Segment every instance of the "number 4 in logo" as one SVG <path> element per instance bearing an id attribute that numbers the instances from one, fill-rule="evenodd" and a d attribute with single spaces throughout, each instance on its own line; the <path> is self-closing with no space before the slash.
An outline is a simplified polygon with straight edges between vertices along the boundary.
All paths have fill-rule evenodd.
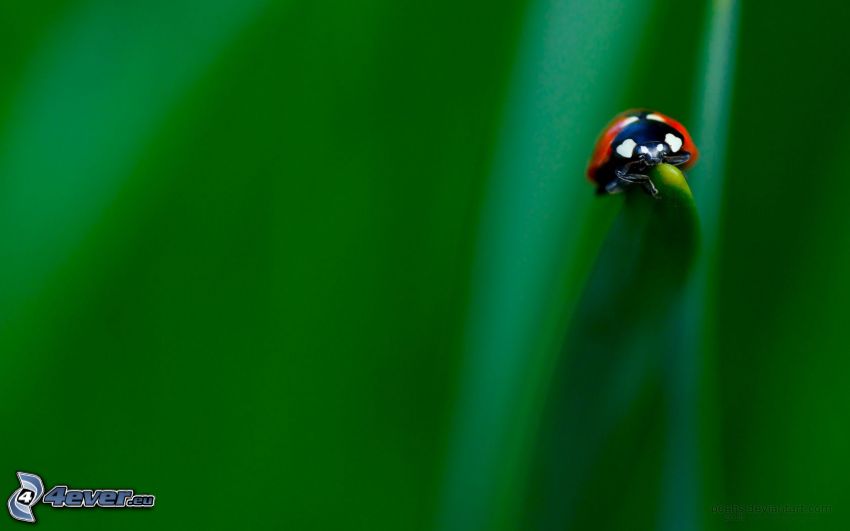
<path id="1" fill-rule="evenodd" d="M 22 489 L 21 493 L 16 500 L 26 505 L 30 505 L 34 497 L 34 492 L 30 490 L 26 489 Z"/>

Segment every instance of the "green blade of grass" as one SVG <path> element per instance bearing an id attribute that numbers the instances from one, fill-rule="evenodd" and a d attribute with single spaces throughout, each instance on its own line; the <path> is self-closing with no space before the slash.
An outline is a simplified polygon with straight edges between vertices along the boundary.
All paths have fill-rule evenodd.
<path id="1" fill-rule="evenodd" d="M 599 514 L 596 501 L 610 497 L 611 484 L 595 485 L 595 478 L 659 478 L 657 470 L 639 473 L 636 466 L 661 460 L 661 444 L 646 444 L 646 454 L 635 455 L 646 435 L 662 441 L 661 427 L 652 428 L 661 417 L 656 409 L 645 410 L 647 396 L 654 405 L 661 395 L 659 382 L 668 340 L 668 325 L 694 260 L 699 244 L 699 225 L 695 203 L 683 173 L 673 166 L 661 165 L 651 173 L 661 193 L 661 200 L 653 200 L 635 186 L 627 192 L 622 211 L 608 235 L 581 300 L 566 341 L 561 364 L 556 373 L 529 499 L 528 515 L 534 529 L 593 528 L 619 528 L 621 523 L 605 521 L 612 516 Z M 646 518 L 646 529 L 655 524 L 652 508 L 658 505 L 659 490 L 646 485 L 629 489 L 619 494 L 643 508 L 640 518 Z M 629 420 L 640 426 L 646 418 L 650 427 L 621 433 L 615 446 L 608 442 Z M 613 466 L 617 472 L 598 473 L 601 466 Z"/>
<path id="2" fill-rule="evenodd" d="M 704 67 L 695 115 L 699 117 L 694 133 L 701 152 L 701 159 L 692 172 L 697 207 L 699 211 L 703 236 L 700 253 L 671 330 L 671 348 L 667 355 L 666 391 L 670 399 L 667 404 L 669 423 L 666 449 L 665 488 L 661 528 L 672 530 L 685 528 L 698 529 L 704 526 L 707 515 L 699 509 L 705 502 L 706 493 L 716 491 L 718 465 L 716 458 L 716 421 L 712 412 L 715 406 L 713 357 L 714 341 L 714 288 L 726 158 L 726 140 L 731 102 L 738 19 L 738 2 L 734 0 L 715 0 L 708 4 L 706 40 L 702 63 Z"/>
<path id="3" fill-rule="evenodd" d="M 449 447 L 438 525 L 443 530 L 494 529 L 509 528 L 522 506 L 517 486 L 526 466 L 531 435 L 538 418 L 544 381 L 548 381 L 565 317 L 574 307 L 590 264 L 613 216 L 615 202 L 596 202 L 583 174 L 589 148 L 601 122 L 610 117 L 610 105 L 623 93 L 622 72 L 627 67 L 636 32 L 642 31 L 649 12 L 641 4 L 607 0 L 592 2 L 540 0 L 531 5 L 506 113 L 504 132 L 483 210 L 474 268 L 457 410 Z"/>

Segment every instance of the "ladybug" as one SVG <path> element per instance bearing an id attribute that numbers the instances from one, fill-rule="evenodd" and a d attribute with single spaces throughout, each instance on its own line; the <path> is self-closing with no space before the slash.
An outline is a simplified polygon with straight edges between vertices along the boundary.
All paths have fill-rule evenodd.
<path id="1" fill-rule="evenodd" d="M 656 111 L 638 109 L 626 111 L 616 116 L 603 131 L 598 139 L 591 159 L 587 168 L 587 178 L 597 186 L 597 194 L 614 193 L 622 192 L 629 184 L 638 183 L 653 197 L 658 197 L 658 191 L 647 174 L 650 168 L 661 163 L 671 164 L 686 169 L 694 165 L 698 157 L 698 151 L 688 131 L 677 121 Z"/>

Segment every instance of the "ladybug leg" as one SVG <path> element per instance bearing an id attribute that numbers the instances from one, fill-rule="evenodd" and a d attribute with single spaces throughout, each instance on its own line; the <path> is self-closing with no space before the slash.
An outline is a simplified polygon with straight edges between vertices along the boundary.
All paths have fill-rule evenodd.
<path id="1" fill-rule="evenodd" d="M 609 194 L 613 194 L 620 193 L 624 191 L 623 183 L 621 182 L 619 178 L 616 178 L 607 183 L 604 188 L 605 192 Z"/>
<path id="2" fill-rule="evenodd" d="M 660 197 L 658 190 L 648 175 L 627 172 L 627 168 L 623 168 L 616 172 L 617 179 L 614 182 L 618 184 L 630 184 L 639 183 L 647 193 L 656 199 Z"/>
<path id="3" fill-rule="evenodd" d="M 663 159 L 666 163 L 677 166 L 685 163 L 689 161 L 691 157 L 691 154 L 687 152 L 683 152 L 679 154 L 669 155 L 665 155 Z"/>
<path id="4" fill-rule="evenodd" d="M 643 181 L 650 178 L 646 175 L 631 172 L 631 166 L 636 163 L 628 163 L 623 167 L 616 170 L 615 174 L 617 179 L 616 180 L 625 184 L 630 184 Z"/>
<path id="5" fill-rule="evenodd" d="M 642 183 L 645 191 L 653 197 L 657 199 L 660 198 L 659 191 L 651 180 L 652 179 L 648 179 Z"/>
<path id="6" fill-rule="evenodd" d="M 637 174 L 631 174 L 627 172 L 631 164 L 627 164 L 626 166 L 615 171 L 615 178 L 609 182 L 604 187 L 604 191 L 610 194 L 620 193 L 624 191 L 625 187 L 631 184 L 642 181 L 643 179 L 648 177 Z"/>
<path id="7" fill-rule="evenodd" d="M 660 199 L 659 191 L 652 181 L 649 176 L 645 175 L 630 175 L 631 178 L 637 177 L 637 179 L 633 179 L 629 182 L 640 183 L 645 191 L 655 199 Z"/>

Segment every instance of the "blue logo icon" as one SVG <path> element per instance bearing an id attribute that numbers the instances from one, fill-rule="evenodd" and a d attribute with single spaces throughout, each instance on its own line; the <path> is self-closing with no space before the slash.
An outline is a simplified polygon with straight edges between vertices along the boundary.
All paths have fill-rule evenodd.
<path id="1" fill-rule="evenodd" d="M 22 522 L 35 523 L 36 519 L 33 510 L 37 503 L 47 504 L 55 508 L 92 508 L 96 507 L 117 508 L 152 508 L 155 504 L 155 496 L 150 494 L 137 494 L 131 489 L 72 489 L 65 485 L 59 485 L 52 487 L 45 495 L 45 487 L 42 480 L 38 475 L 19 471 L 17 475 L 20 484 L 19 488 L 13 492 L 7 504 L 10 515 L 15 519 Z"/>
<path id="2" fill-rule="evenodd" d="M 38 475 L 22 472 L 18 472 L 17 476 L 21 487 L 14 491 L 9 499 L 7 504 L 10 514 L 14 519 L 25 522 L 34 523 L 36 519 L 33 513 L 33 507 L 41 498 L 44 492 L 44 486 L 42 480 Z"/>

